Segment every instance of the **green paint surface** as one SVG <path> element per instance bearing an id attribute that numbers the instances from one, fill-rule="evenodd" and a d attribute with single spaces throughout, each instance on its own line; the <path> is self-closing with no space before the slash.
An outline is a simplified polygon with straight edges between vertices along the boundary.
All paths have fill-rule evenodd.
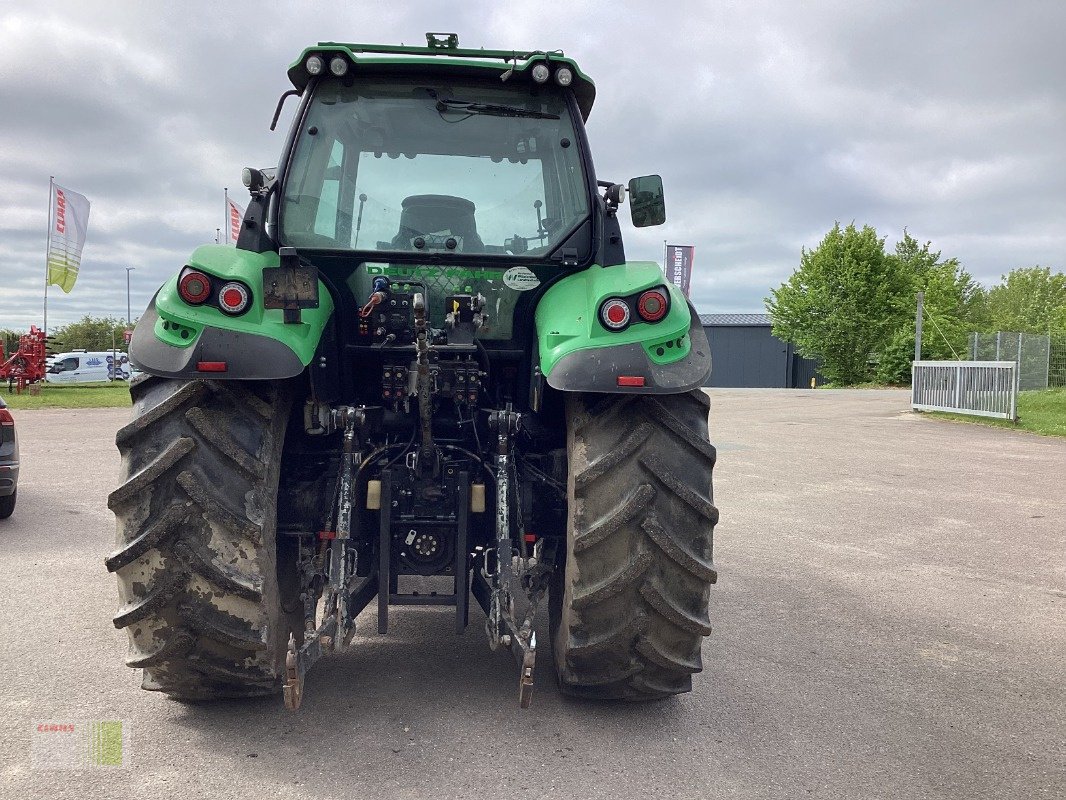
<path id="1" fill-rule="evenodd" d="M 89 763 L 95 766 L 123 766 L 123 746 L 122 721 L 100 721 L 89 724 L 88 738 L 89 754 Z"/>
<path id="2" fill-rule="evenodd" d="M 658 264 L 654 262 L 630 262 L 606 268 L 595 266 L 562 279 L 553 285 L 540 300 L 535 313 L 541 371 L 548 376 L 562 357 L 578 350 L 640 343 L 652 361 L 658 364 L 669 364 L 684 358 L 691 348 L 688 333 L 690 314 L 687 300 L 680 291 L 668 283 Z M 611 297 L 626 297 L 646 289 L 665 286 L 670 295 L 670 309 L 666 317 L 656 323 L 633 321 L 625 330 L 618 332 L 610 331 L 601 324 L 597 314 L 601 303 Z"/>
<path id="3" fill-rule="evenodd" d="M 252 305 L 242 316 L 232 317 L 211 306 L 192 306 L 185 303 L 177 292 L 177 273 L 160 289 L 156 299 L 156 310 L 159 316 L 154 333 L 161 341 L 172 346 L 185 347 L 193 344 L 205 326 L 268 337 L 289 346 L 305 366 L 311 361 L 323 329 L 333 310 L 332 298 L 323 283 L 319 283 L 319 308 L 302 310 L 302 323 L 284 324 L 282 309 L 264 309 L 262 270 L 266 267 L 276 267 L 281 262 L 276 252 L 254 253 L 225 245 L 206 245 L 196 249 L 187 264 L 219 280 L 240 280 L 252 290 Z"/>

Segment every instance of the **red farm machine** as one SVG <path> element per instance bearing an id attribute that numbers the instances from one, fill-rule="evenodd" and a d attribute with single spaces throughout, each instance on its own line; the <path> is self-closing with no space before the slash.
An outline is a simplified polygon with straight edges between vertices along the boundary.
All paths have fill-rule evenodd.
<path id="1" fill-rule="evenodd" d="M 45 332 L 32 325 L 29 332 L 19 337 L 17 348 L 9 355 L 0 348 L 0 380 L 7 381 L 9 390 L 20 393 L 29 385 L 43 381 L 46 369 L 47 347 Z"/>

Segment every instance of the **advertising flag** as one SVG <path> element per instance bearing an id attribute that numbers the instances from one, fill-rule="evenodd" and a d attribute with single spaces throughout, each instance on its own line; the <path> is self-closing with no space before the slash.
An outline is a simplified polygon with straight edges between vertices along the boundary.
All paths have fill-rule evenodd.
<path id="1" fill-rule="evenodd" d="M 666 267 L 665 271 L 668 279 L 688 297 L 689 295 L 694 258 L 694 246 L 684 245 L 668 245 L 666 247 Z"/>
<path id="2" fill-rule="evenodd" d="M 231 199 L 227 198 L 227 244 L 236 244 L 245 213 L 245 209 L 241 207 Z"/>
<path id="3" fill-rule="evenodd" d="M 87 232 L 90 204 L 87 197 L 52 183 L 52 209 L 48 239 L 47 260 L 47 283 L 59 286 L 66 294 L 71 291 L 77 278 Z"/>

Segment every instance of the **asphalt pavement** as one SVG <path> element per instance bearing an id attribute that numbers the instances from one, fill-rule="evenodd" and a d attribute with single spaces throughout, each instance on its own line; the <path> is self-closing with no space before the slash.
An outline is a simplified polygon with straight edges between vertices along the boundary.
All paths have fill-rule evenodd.
<path id="1" fill-rule="evenodd" d="M 123 665 L 127 637 L 110 624 L 118 599 L 102 559 L 114 547 L 114 519 L 104 504 L 119 470 L 113 439 L 129 412 L 121 409 L 16 412 L 23 457 L 18 509 L 0 528 L 0 798 L 546 798 L 1066 798 L 1066 440 L 930 419 L 909 412 L 905 392 L 723 390 L 712 392 L 712 437 L 719 449 L 715 499 L 721 510 L 715 553 L 720 579 L 711 599 L 715 630 L 704 645 L 704 668 L 690 694 L 651 704 L 581 704 L 558 696 L 545 651 L 531 709 L 517 708 L 515 667 L 508 654 L 488 651 L 477 610 L 464 637 L 453 635 L 449 610 L 393 609 L 391 635 L 379 638 L 367 613 L 351 651 L 320 661 L 309 674 L 302 710 L 288 713 L 279 698 L 187 706 L 139 689 L 140 675 Z M 54 772 L 30 757 L 40 721 L 122 720 L 128 766 Z"/>

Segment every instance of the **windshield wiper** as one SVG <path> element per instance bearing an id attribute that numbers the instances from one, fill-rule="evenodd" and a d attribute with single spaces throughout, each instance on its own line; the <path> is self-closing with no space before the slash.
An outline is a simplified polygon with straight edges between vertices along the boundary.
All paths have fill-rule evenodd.
<path id="1" fill-rule="evenodd" d="M 491 104 L 447 98 L 436 97 L 436 109 L 441 113 L 450 112 L 472 114 L 481 114 L 505 117 L 519 117 L 545 119 L 559 119 L 559 115 L 543 112 L 521 107 Z"/>

